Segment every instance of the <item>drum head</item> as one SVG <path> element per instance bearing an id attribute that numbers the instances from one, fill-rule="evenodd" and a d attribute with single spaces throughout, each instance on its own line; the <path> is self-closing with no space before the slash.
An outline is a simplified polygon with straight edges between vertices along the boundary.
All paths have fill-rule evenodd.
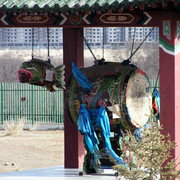
<path id="1" fill-rule="evenodd" d="M 126 105 L 129 117 L 130 117 L 130 120 L 133 125 L 138 128 L 143 127 L 147 122 L 150 116 L 152 104 L 151 105 L 150 87 L 149 81 L 147 77 L 144 72 L 138 69 L 131 75 L 128 81 L 126 92 Z"/>

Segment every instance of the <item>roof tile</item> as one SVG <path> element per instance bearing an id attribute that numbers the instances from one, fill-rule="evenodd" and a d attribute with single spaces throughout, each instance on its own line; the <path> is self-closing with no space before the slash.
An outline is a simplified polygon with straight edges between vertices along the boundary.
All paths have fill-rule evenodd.
<path id="1" fill-rule="evenodd" d="M 49 10 L 51 12 L 56 11 L 60 11 L 62 12 L 66 10 L 73 11 L 77 11 L 75 10 L 81 11 L 83 12 L 88 10 L 91 11 L 95 12 L 97 10 L 106 10 L 110 9 L 113 10 L 117 10 L 118 8 L 129 9 L 130 6 L 134 7 L 138 7 L 141 5 L 148 9 L 152 7 L 163 8 L 163 4 L 165 3 L 170 4 L 171 2 L 171 5 L 164 8 L 176 8 L 178 10 L 180 10 L 180 0 L 0 0 L 0 12 L 4 11 L 8 11 L 8 12 L 16 10 L 17 11 L 28 11 L 26 10 L 33 11 L 47 11 Z M 159 6 L 152 6 L 154 5 L 158 4 L 157 5 Z"/>

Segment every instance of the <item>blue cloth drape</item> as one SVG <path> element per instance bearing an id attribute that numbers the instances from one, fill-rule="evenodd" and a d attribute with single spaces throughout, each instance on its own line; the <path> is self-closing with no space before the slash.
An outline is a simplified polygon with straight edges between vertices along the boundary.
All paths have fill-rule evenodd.
<path id="1" fill-rule="evenodd" d="M 80 130 L 82 134 L 84 134 L 86 142 L 87 145 L 91 153 L 95 154 L 96 152 L 94 151 L 99 151 L 98 145 L 99 143 L 98 139 L 96 135 L 95 130 L 88 112 L 83 104 L 82 104 L 79 109 L 79 115 L 77 120 L 78 130 Z"/>
<path id="2" fill-rule="evenodd" d="M 77 67 L 72 61 L 72 72 L 75 78 L 81 86 L 83 89 L 91 91 L 92 87 L 88 80 Z"/>
<path id="3" fill-rule="evenodd" d="M 111 135 L 110 134 L 110 128 L 109 119 L 106 111 L 105 110 L 104 106 L 102 106 L 98 109 L 94 109 L 86 110 L 85 106 L 82 104 L 79 109 L 79 116 L 77 121 L 78 127 L 78 128 L 85 137 L 86 143 L 91 153 L 94 154 L 98 151 L 99 153 L 99 149 L 98 146 L 99 142 L 94 128 L 95 123 L 97 127 L 101 132 L 104 137 L 104 149 L 105 153 L 112 157 L 113 159 L 121 165 L 125 164 L 121 157 L 118 156 L 112 148 L 110 140 Z"/>

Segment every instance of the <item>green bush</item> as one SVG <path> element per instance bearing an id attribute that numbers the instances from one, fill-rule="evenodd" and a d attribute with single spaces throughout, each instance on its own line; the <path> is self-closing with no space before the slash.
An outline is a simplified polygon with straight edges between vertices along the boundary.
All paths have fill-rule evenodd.
<path id="1" fill-rule="evenodd" d="M 131 154 L 135 158 L 136 162 L 129 158 L 129 156 L 124 156 L 126 163 L 127 167 L 118 165 L 118 164 L 113 167 L 118 172 L 120 180 L 122 176 L 129 180 L 158 180 L 156 179 L 164 180 L 168 180 L 176 178 L 180 178 L 180 170 L 177 170 L 177 165 L 180 163 L 176 163 L 176 159 L 172 159 L 171 151 L 177 146 L 175 142 L 171 140 L 171 136 L 169 134 L 165 135 L 161 134 L 162 127 L 156 122 L 150 122 L 147 127 L 143 128 L 141 133 L 142 137 L 142 141 L 137 141 L 135 137 L 130 133 L 132 132 L 127 132 L 127 136 L 130 138 L 123 138 L 123 142 L 126 147 L 126 152 L 123 152 L 123 154 Z M 128 153 L 127 148 L 129 151 Z"/>

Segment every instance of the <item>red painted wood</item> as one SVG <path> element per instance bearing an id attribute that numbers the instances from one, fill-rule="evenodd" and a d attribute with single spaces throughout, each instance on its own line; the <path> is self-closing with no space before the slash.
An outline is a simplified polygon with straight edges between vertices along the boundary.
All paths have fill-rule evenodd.
<path id="1" fill-rule="evenodd" d="M 179 132 L 180 126 L 180 53 L 178 54 L 173 55 L 169 54 L 162 49 L 160 47 L 160 86 L 161 114 L 160 121 L 164 128 L 162 132 L 164 134 L 170 133 L 172 139 L 176 142 L 178 146 L 171 152 L 172 158 L 177 158 L 179 162 L 180 160 L 180 130 Z M 160 26 L 160 38 L 163 38 L 169 44 L 173 45 L 174 47 L 176 46 L 177 42 L 176 35 L 176 20 L 173 15 L 173 12 L 167 21 L 168 20 L 170 21 L 171 29 L 171 38 L 169 39 L 164 35 L 163 34 L 163 27 L 164 26 Z M 174 54 L 175 52 L 175 48 L 174 49 Z M 161 24 L 162 25 L 162 21 Z"/>
<path id="2" fill-rule="evenodd" d="M 175 158 L 177 158 L 177 162 L 180 162 L 180 51 L 178 54 L 177 52 L 174 58 L 175 62 L 174 66 L 175 64 L 174 70 L 175 84 L 174 89 L 175 87 L 175 117 L 174 122 L 175 120 L 174 132 L 175 136 L 174 139 L 178 146 L 175 149 Z M 172 22 L 173 29 L 172 31 L 174 43 L 175 47 L 175 52 L 176 50 L 178 41 L 180 44 L 180 36 L 177 36 L 177 21 L 180 22 L 179 18 L 177 16 L 177 19 L 173 21 Z M 180 164 L 178 168 L 180 169 Z M 174 20 L 174 15 L 173 18 Z"/>
<path id="3" fill-rule="evenodd" d="M 174 67 L 175 63 L 174 58 L 172 55 L 169 55 L 166 53 L 161 49 L 160 50 L 160 94 L 160 104 L 161 108 L 160 117 L 160 121 L 164 128 L 162 132 L 164 134 L 170 133 L 171 136 L 174 141 L 175 137 L 175 86 Z M 172 156 L 175 157 L 175 153 L 176 152 L 172 151 Z"/>
<path id="4" fill-rule="evenodd" d="M 72 123 L 69 118 L 66 109 L 66 104 L 64 107 L 64 142 L 65 152 L 64 150 L 65 155 L 65 159 L 64 164 L 65 168 L 78 168 L 83 167 L 83 163 L 85 152 L 83 142 L 83 137 Z M 75 28 L 68 28 L 64 28 L 63 31 L 63 46 L 64 44 L 63 52 L 63 56 L 65 67 L 65 80 L 67 84 L 67 82 L 69 78 L 72 73 L 71 63 L 74 62 L 78 67 L 82 67 L 84 66 L 83 45 L 83 38 L 81 34 L 82 32 L 83 34 L 83 29 Z"/>
<path id="5" fill-rule="evenodd" d="M 175 149 L 175 158 L 179 159 L 176 161 L 179 162 L 180 162 L 180 53 L 175 56 L 175 128 L 174 126 L 175 130 L 175 141 L 178 145 Z M 180 170 L 180 166 L 179 164 L 179 168 Z"/>

